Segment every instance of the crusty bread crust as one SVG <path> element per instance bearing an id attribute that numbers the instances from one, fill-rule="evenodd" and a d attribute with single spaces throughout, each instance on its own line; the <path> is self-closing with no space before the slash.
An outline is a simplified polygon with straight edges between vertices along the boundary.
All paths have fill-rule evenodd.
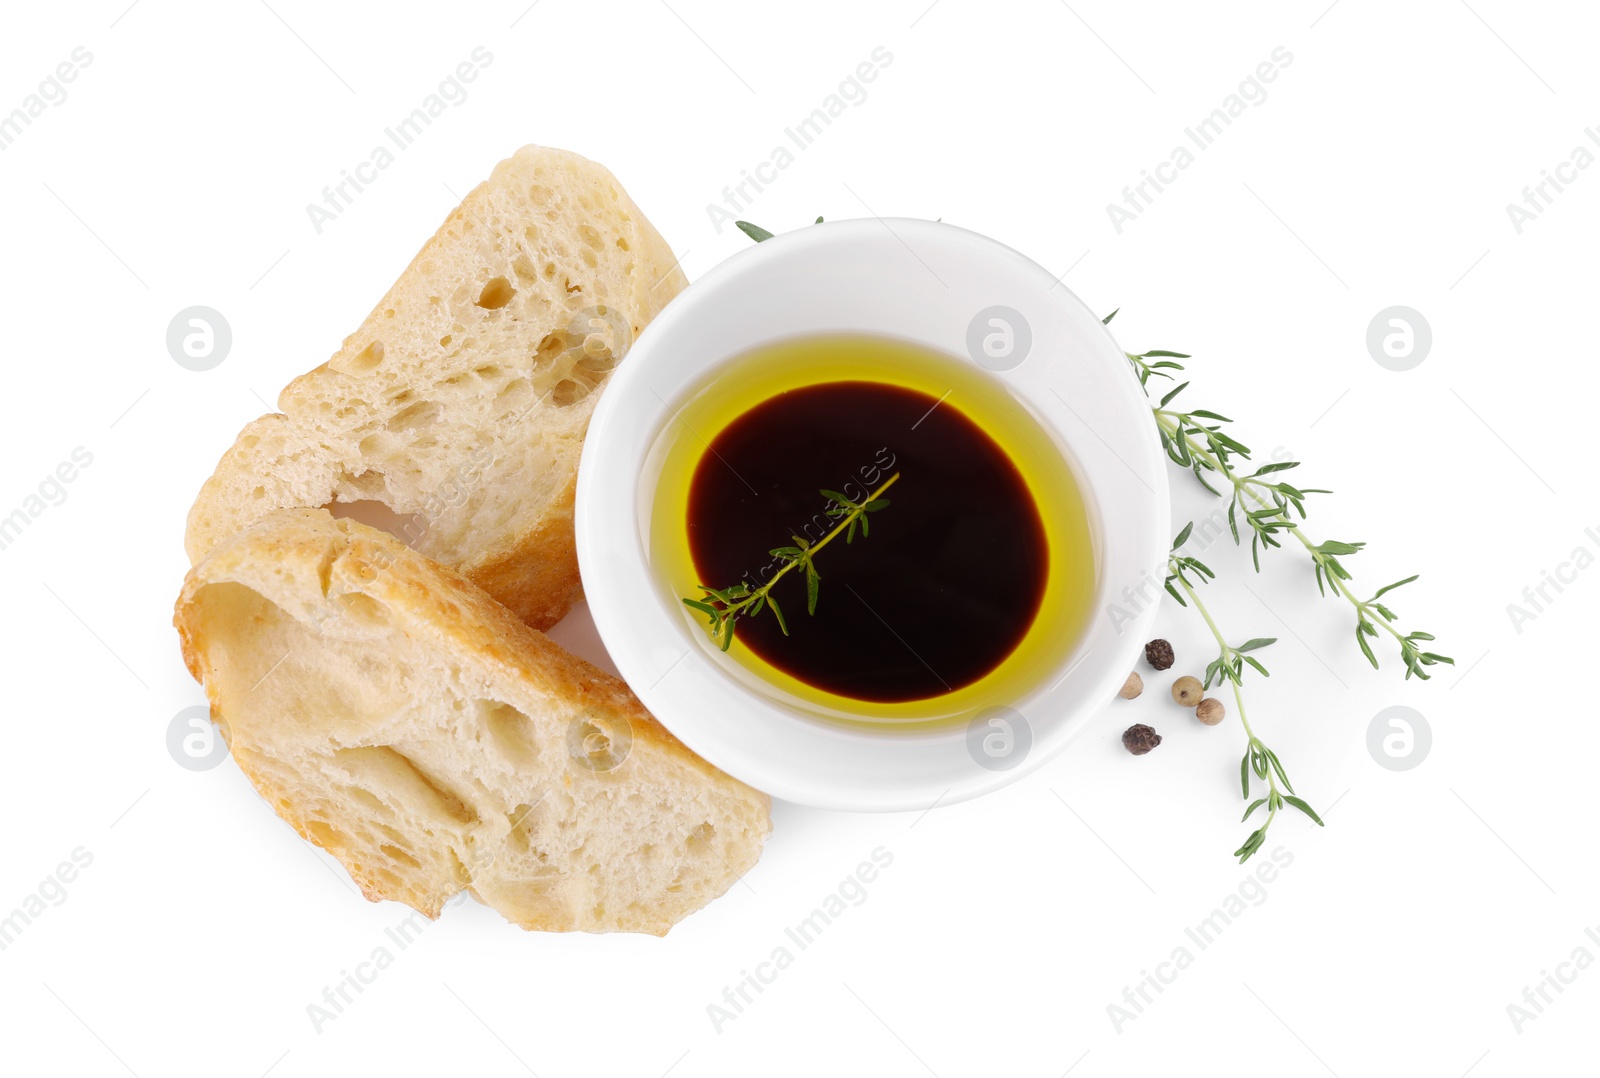
<path id="1" fill-rule="evenodd" d="M 525 929 L 665 932 L 672 924 L 723 892 L 754 864 L 769 827 L 769 800 L 694 756 L 648 713 L 626 685 L 564 651 L 458 574 L 375 530 L 320 510 L 281 510 L 220 543 L 187 575 L 174 616 L 187 668 L 204 686 L 236 762 L 266 800 L 298 833 L 340 859 L 369 900 L 394 899 L 435 918 L 448 898 L 466 888 Z"/>
<path id="2" fill-rule="evenodd" d="M 531 625 L 548 629 L 568 611 L 580 584 L 571 521 L 574 480 L 589 417 L 610 371 L 654 315 L 687 284 L 673 252 L 606 169 L 575 154 L 530 145 L 502 163 L 448 217 L 362 324 L 326 363 L 292 381 L 279 397 L 281 411 L 248 423 L 204 485 L 189 515 L 185 546 L 193 565 L 231 534 L 277 509 L 378 501 L 409 526 L 401 535 L 412 546 L 465 574 Z"/>
<path id="3" fill-rule="evenodd" d="M 518 615 L 531 627 L 548 628 L 560 621 L 581 596 L 574 523 L 576 476 L 570 478 L 561 494 L 551 503 L 537 526 L 519 537 L 514 547 L 480 559 L 464 570 L 470 580 Z"/>

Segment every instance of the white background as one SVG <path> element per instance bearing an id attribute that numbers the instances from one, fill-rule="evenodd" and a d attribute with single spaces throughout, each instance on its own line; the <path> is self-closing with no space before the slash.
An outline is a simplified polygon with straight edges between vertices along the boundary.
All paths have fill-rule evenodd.
<path id="1" fill-rule="evenodd" d="M 1591 1073 L 1600 970 L 1588 968 L 1519 1032 L 1506 1007 L 1581 947 L 1600 958 L 1600 875 L 1593 864 L 1594 606 L 1600 570 L 1585 569 L 1518 631 L 1506 606 L 1600 537 L 1593 478 L 1597 168 L 1586 171 L 1519 235 L 1505 210 L 1599 125 L 1592 12 L 1504 0 L 1166 5 L 1040 0 L 806 4 L 498 2 L 421 7 L 116 1 L 18 7 L 0 35 L 0 110 L 11 109 L 80 44 L 94 56 L 68 91 L 0 154 L 6 369 L 0 515 L 11 512 L 79 445 L 94 461 L 0 558 L 6 682 L 0 914 L 23 902 L 79 846 L 94 860 L 0 955 L 0 1060 L 7 1071 L 153 1075 L 411 1073 L 582 1075 L 1271 1073 L 1295 1075 Z M 1363 592 L 1419 570 L 1423 579 L 1394 597 L 1404 625 L 1433 631 L 1458 664 L 1428 683 L 1404 682 L 1391 649 L 1373 672 L 1354 648 L 1348 607 L 1318 597 L 1302 553 L 1275 551 L 1256 577 L 1246 554 L 1219 543 L 1205 555 L 1224 579 L 1208 593 L 1230 637 L 1280 636 L 1248 697 L 1256 724 L 1328 825 L 1281 817 L 1267 843 L 1294 860 L 1204 952 L 1184 935 L 1252 877 L 1227 855 L 1241 839 L 1237 722 L 1204 729 L 1165 700 L 1163 677 L 1137 703 L 1115 702 L 1067 755 L 1002 794 L 921 815 L 861 816 L 774 806 L 774 833 L 756 870 L 666 938 L 526 935 L 472 903 L 449 911 L 319 1033 L 306 1010 L 409 912 L 360 900 L 343 874 L 268 812 L 230 762 L 195 774 L 168 756 L 167 724 L 204 696 L 181 667 L 169 610 L 184 571 L 183 513 L 220 452 L 290 377 L 331 355 L 458 198 L 523 142 L 573 148 L 610 166 L 697 275 L 748 242 L 705 211 L 880 44 L 894 57 L 868 92 L 742 214 L 775 230 L 872 213 L 942 217 L 1028 252 L 1114 323 L 1124 346 L 1192 352 L 1190 403 L 1227 412 L 1263 458 L 1277 447 L 1305 461 L 1301 482 L 1338 491 L 1314 503 L 1313 535 L 1371 543 L 1349 563 Z M 494 60 L 454 107 L 319 236 L 304 210 L 480 44 Z M 1280 45 L 1294 61 L 1243 116 L 1119 235 L 1105 210 Z M 717 1029 L 706 1010 L 880 845 L 894 862 L 741 1016 Z M 164 347 L 171 316 L 201 303 L 232 323 L 233 351 L 215 371 L 182 370 Z M 1382 370 L 1364 344 L 1372 315 L 1400 303 L 1432 323 L 1433 351 L 1411 372 Z M 1428 717 L 1434 746 L 1413 771 L 1380 768 L 1365 743 L 1372 716 L 1402 702 Z M 1135 1020 L 1115 1023 L 1107 1007 L 1185 943 L 1195 958 Z M 1210 658 L 1202 624 L 1174 607 L 1159 622 L 1190 672 Z M 1167 742 L 1138 760 L 1117 743 L 1130 721 L 1152 722 Z M 1212 508 L 1189 478 L 1173 474 L 1176 520 Z"/>

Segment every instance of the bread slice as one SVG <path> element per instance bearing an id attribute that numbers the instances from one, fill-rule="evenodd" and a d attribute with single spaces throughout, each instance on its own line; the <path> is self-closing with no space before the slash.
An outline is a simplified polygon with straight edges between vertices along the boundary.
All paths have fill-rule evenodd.
<path id="1" fill-rule="evenodd" d="M 536 628 L 549 628 L 575 600 L 579 581 L 571 516 L 581 444 L 599 389 L 638 333 L 686 283 L 671 250 L 606 169 L 570 152 L 529 146 L 504 162 L 454 210 L 361 325 L 327 363 L 293 381 L 279 397 L 281 411 L 248 424 L 204 485 L 189 515 L 185 544 L 192 565 L 230 535 L 277 508 L 377 502 L 391 529 L 418 550 L 458 570 Z"/>
<path id="2" fill-rule="evenodd" d="M 445 901 L 465 888 L 524 929 L 665 933 L 670 926 L 722 893 L 755 863 L 769 828 L 769 800 L 696 757 L 657 723 L 624 684 L 563 651 L 461 577 L 375 529 L 316 510 L 282 510 L 218 544 L 187 576 L 174 614 L 186 664 L 205 689 L 236 763 L 267 802 L 302 835 L 339 859 L 370 900 L 395 899 L 435 918 Z"/>

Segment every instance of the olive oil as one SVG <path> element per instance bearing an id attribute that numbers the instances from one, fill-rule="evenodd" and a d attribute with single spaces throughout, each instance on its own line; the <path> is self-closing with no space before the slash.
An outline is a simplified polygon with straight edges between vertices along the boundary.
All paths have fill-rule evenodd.
<path id="1" fill-rule="evenodd" d="M 784 695 L 831 719 L 919 724 L 957 719 L 985 707 L 1014 703 L 1041 683 L 1075 647 L 1089 616 L 1096 580 L 1089 515 L 1067 457 L 1046 430 L 991 374 L 967 362 L 907 342 L 859 336 L 796 338 L 738 357 L 675 409 L 655 453 L 661 467 L 648 526 L 652 563 L 672 596 L 700 596 L 699 585 L 761 587 L 783 563 L 768 552 L 802 538 L 813 544 L 833 526 L 824 489 L 858 501 L 898 472 L 887 507 L 870 515 L 870 532 L 831 542 L 815 559 L 821 581 L 815 613 L 808 615 L 805 576 L 792 572 L 772 587 L 785 623 L 768 613 L 741 619 L 724 664 L 755 690 Z"/>

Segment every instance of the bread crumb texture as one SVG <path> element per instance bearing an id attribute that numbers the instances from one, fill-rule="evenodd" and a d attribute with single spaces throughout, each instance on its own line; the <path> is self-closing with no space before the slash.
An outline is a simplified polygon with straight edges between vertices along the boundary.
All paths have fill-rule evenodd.
<path id="1" fill-rule="evenodd" d="M 327 363 L 292 381 L 280 395 L 278 412 L 248 424 L 206 482 L 190 512 L 185 542 L 193 565 L 226 538 L 274 510 L 293 507 L 370 508 L 408 545 L 458 570 L 538 629 L 562 618 L 577 595 L 578 578 L 572 519 L 575 477 L 586 428 L 600 389 L 645 325 L 687 283 L 669 247 L 606 169 L 573 153 L 527 146 L 497 167 L 451 214 L 358 329 Z"/>
<path id="2" fill-rule="evenodd" d="M 726 890 L 755 863 L 769 828 L 769 800 L 693 755 L 652 718 L 625 685 L 560 649 L 466 580 L 381 532 L 320 510 L 282 510 L 219 543 L 188 575 L 174 615 L 187 665 L 205 689 L 235 761 L 270 806 L 302 835 L 340 860 L 368 898 L 401 901 L 434 918 L 449 897 L 465 889 L 527 930 L 665 933 L 669 927 Z"/>

